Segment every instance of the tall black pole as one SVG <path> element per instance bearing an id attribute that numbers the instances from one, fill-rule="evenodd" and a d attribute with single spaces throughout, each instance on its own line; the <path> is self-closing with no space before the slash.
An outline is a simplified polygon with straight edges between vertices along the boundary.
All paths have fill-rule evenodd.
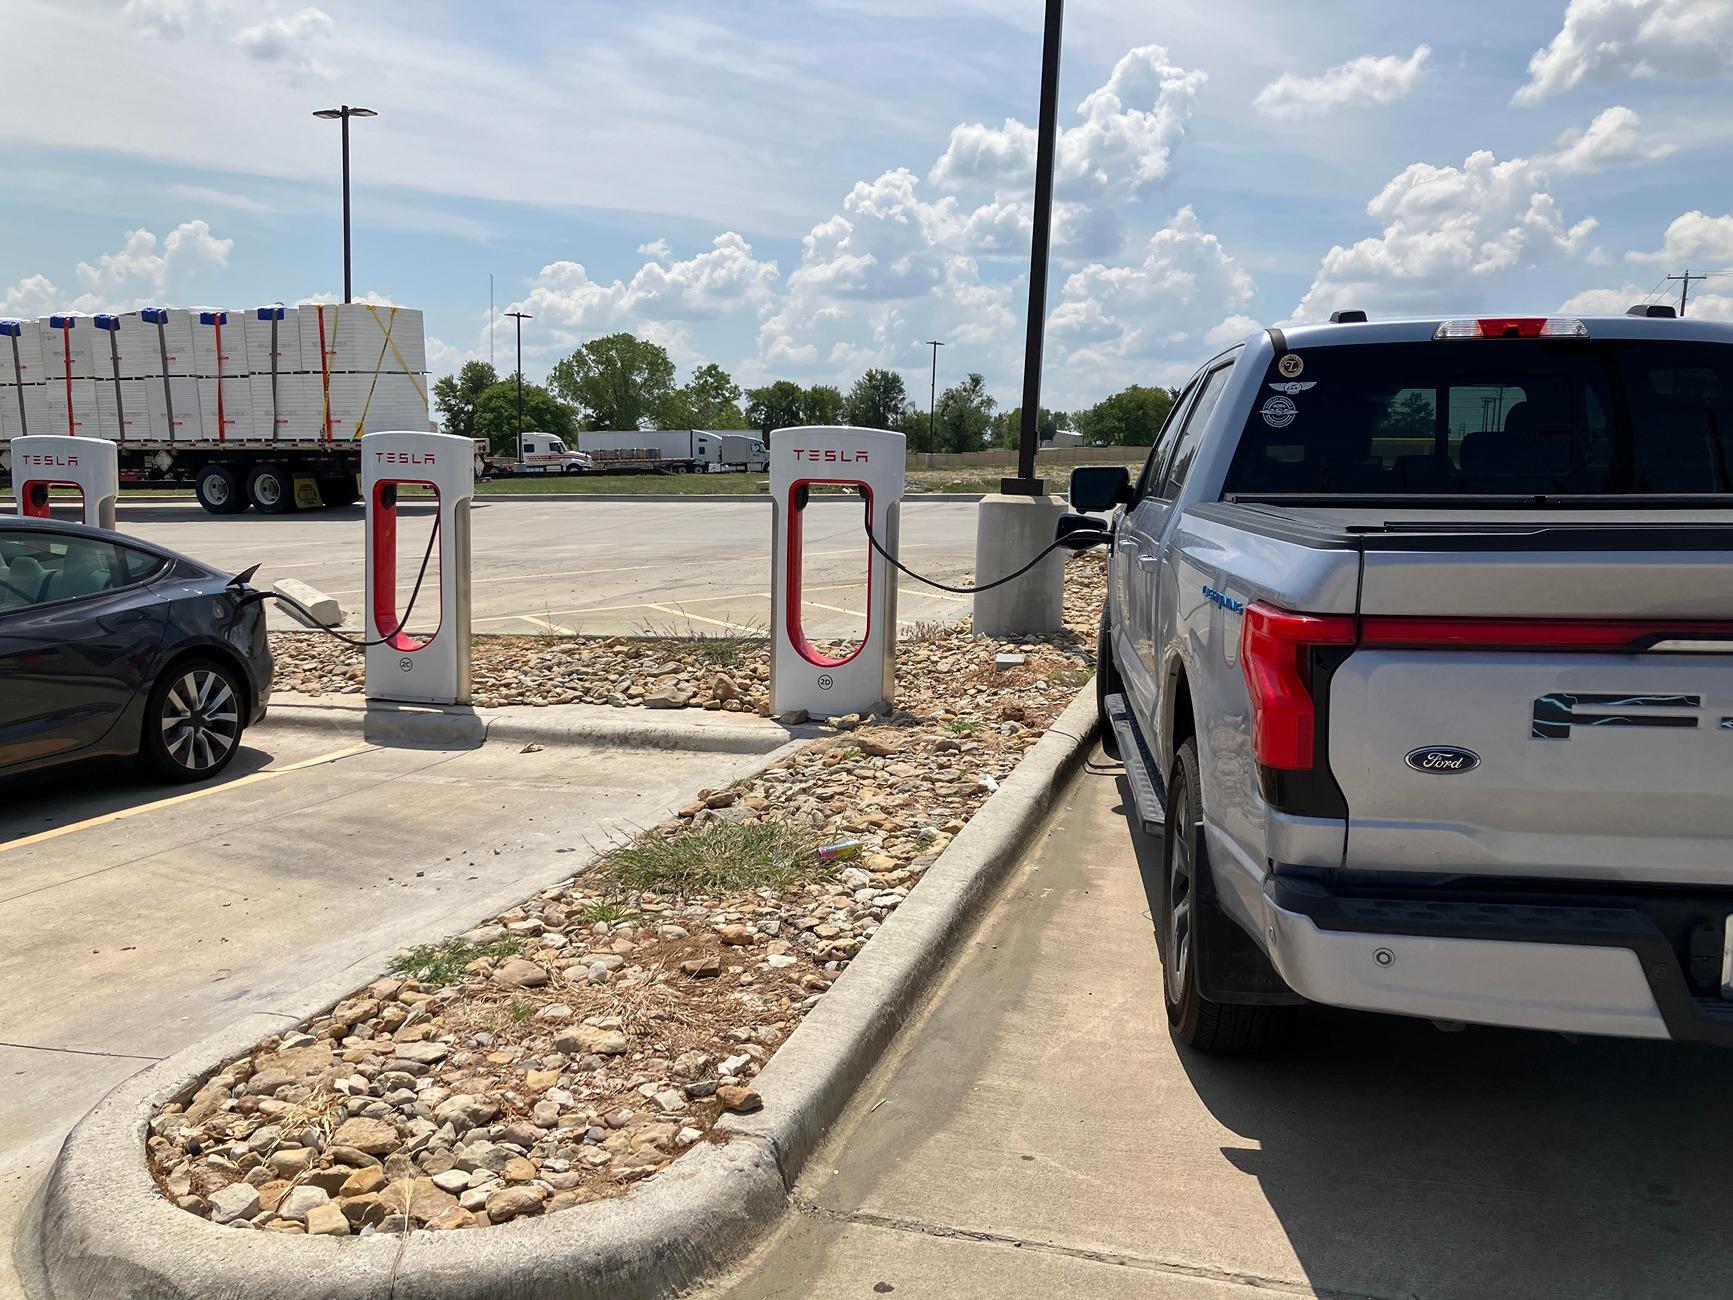
<path id="1" fill-rule="evenodd" d="M 344 302 L 349 304 L 352 299 L 351 246 L 349 129 L 350 107 L 343 104 L 341 112 L 342 192 L 343 220 Z"/>
<path id="2" fill-rule="evenodd" d="M 1038 436 L 1056 138 L 1063 0 L 1047 0 L 1046 6 L 1037 145 L 1024 377 L 1021 415 L 1018 477 L 1001 479 L 1001 493 L 1008 495 L 1044 496 L 1045 482 L 1034 475 Z"/>
<path id="3" fill-rule="evenodd" d="M 929 433 L 927 453 L 927 467 L 932 468 L 934 464 L 934 454 L 936 450 L 936 435 L 935 431 L 936 411 L 936 365 L 938 349 L 945 344 L 937 340 L 927 340 L 927 344 L 932 348 L 932 366 L 930 386 L 929 417 Z"/>
<path id="4" fill-rule="evenodd" d="M 521 333 L 523 319 L 534 319 L 530 314 L 519 311 L 513 311 L 505 314 L 515 319 L 516 329 L 516 398 L 517 412 L 516 416 L 517 450 L 520 455 L 522 450 L 521 436 L 523 431 L 523 386 Z"/>

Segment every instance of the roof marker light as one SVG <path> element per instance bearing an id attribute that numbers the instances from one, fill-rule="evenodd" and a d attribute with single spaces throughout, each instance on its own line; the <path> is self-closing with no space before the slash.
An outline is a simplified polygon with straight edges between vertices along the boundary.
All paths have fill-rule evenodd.
<path id="1" fill-rule="evenodd" d="M 1590 332 L 1581 320 L 1573 318 L 1492 317 L 1447 320 L 1440 324 L 1433 335 L 1434 340 L 1449 339 L 1523 338 L 1587 338 Z"/>

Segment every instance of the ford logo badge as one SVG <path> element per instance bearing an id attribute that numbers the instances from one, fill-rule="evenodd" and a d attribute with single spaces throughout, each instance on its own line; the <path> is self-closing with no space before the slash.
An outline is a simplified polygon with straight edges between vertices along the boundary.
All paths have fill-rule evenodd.
<path id="1" fill-rule="evenodd" d="M 1480 765 L 1480 757 L 1473 752 L 1463 748 L 1447 746 L 1417 748 L 1406 755 L 1406 764 L 1416 771 L 1428 773 L 1457 773 L 1471 771 Z"/>

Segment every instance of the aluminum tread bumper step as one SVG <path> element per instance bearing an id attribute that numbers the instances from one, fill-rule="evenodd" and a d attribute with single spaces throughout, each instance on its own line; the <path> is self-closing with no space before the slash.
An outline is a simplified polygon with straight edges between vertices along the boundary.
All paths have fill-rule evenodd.
<path id="1" fill-rule="evenodd" d="M 1129 704 L 1124 695 L 1111 695 L 1106 698 L 1107 718 L 1116 738 L 1143 832 L 1155 836 L 1163 835 L 1166 821 L 1165 786 L 1156 762 L 1132 716 Z"/>

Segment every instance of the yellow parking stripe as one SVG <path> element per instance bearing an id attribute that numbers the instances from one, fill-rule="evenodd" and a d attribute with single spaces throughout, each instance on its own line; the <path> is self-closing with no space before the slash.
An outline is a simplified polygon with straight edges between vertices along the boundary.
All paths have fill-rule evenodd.
<path id="1" fill-rule="evenodd" d="M 199 799 L 208 795 L 237 789 L 247 785 L 261 782 L 295 771 L 335 761 L 375 748 L 372 744 L 362 743 L 276 768 L 259 771 L 226 783 L 210 786 L 37 833 L 0 845 L 0 854 L 80 831 L 122 820 L 144 813 Z"/>

